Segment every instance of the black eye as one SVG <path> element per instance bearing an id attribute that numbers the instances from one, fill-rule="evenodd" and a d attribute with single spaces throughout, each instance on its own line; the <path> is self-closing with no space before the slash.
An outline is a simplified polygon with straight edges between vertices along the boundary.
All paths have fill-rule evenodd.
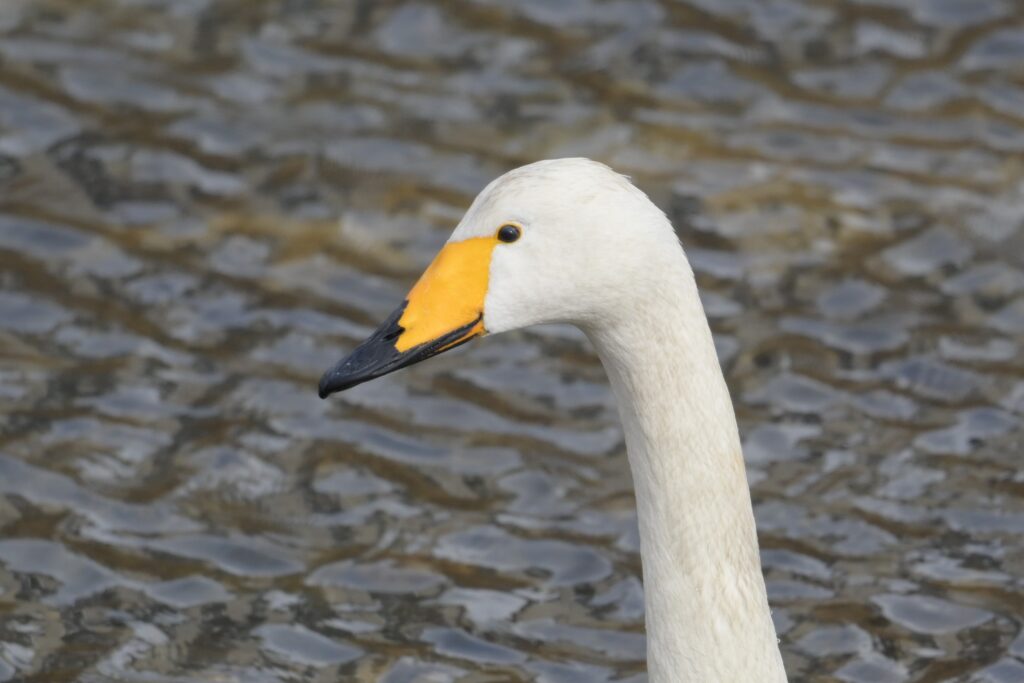
<path id="1" fill-rule="evenodd" d="M 497 236 L 500 241 L 507 243 L 515 242 L 521 235 L 521 231 L 519 227 L 511 224 L 505 224 L 498 231 Z"/>

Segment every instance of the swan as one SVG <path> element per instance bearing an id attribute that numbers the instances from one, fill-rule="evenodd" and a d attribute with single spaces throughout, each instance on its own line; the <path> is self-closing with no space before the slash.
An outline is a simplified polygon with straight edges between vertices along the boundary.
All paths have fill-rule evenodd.
<path id="1" fill-rule="evenodd" d="M 645 606 L 649 683 L 771 683 L 787 681 L 762 574 L 753 512 L 733 407 L 688 260 L 668 218 L 628 178 L 593 160 L 573 158 L 539 161 L 511 171 L 491 182 L 476 198 L 444 246 L 402 303 L 367 340 L 323 375 L 318 388 L 321 398 L 425 359 L 481 336 L 546 323 L 573 323 L 591 340 L 610 380 L 624 430 L 638 513 Z"/>

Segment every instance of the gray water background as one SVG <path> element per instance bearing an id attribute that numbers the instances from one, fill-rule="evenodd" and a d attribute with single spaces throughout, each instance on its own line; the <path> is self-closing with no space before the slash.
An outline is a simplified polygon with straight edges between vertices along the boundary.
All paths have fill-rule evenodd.
<path id="1" fill-rule="evenodd" d="M 1024 681 L 1024 471 L 1021 466 L 1024 389 L 1024 3 L 1005 0 L 652 0 L 329 2 L 323 0 L 3 0 L 0 4 L 0 682 L 186 681 L 587 682 L 644 680 L 642 593 L 633 495 L 617 416 L 600 366 L 580 334 L 557 327 L 490 338 L 322 403 L 315 395 L 317 376 L 391 312 L 484 183 L 505 170 L 539 158 L 587 154 L 630 175 L 674 219 L 696 271 L 740 420 L 772 605 L 787 665 L 794 681 Z"/>

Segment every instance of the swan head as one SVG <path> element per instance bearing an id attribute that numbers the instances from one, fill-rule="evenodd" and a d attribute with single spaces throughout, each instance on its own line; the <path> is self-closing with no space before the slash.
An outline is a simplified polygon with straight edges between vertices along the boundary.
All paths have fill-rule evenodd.
<path id="1" fill-rule="evenodd" d="M 513 170 L 493 181 L 479 194 L 447 242 L 402 303 L 369 338 L 322 376 L 319 388 L 321 398 L 430 357 L 480 336 L 544 323 L 567 322 L 586 330 L 612 324 L 635 308 L 637 296 L 657 297 L 659 274 L 681 261 L 679 241 L 664 214 L 626 178 L 598 162 L 578 158 L 541 161 Z"/>

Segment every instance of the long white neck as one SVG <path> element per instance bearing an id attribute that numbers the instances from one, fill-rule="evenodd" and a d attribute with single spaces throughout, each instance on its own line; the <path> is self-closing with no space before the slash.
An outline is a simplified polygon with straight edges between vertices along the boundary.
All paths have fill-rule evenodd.
<path id="1" fill-rule="evenodd" d="M 733 408 L 690 268 L 681 252 L 668 258 L 667 267 L 658 269 L 658 291 L 641 292 L 619 319 L 586 328 L 608 373 L 623 422 L 637 502 L 645 592 L 648 665 L 650 683 L 778 683 L 786 680 L 762 576 L 753 512 Z"/>

